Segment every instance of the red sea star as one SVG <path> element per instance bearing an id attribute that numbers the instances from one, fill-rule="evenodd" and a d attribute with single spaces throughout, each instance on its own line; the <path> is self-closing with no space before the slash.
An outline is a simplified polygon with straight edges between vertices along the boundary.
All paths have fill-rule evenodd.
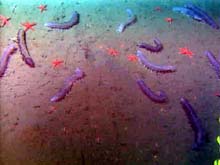
<path id="1" fill-rule="evenodd" d="M 131 55 L 127 55 L 129 56 L 127 57 L 129 61 L 136 62 L 137 60 L 137 56 L 132 54 Z"/>
<path id="2" fill-rule="evenodd" d="M 1 27 L 3 27 L 10 22 L 8 21 L 12 18 L 8 17 L 8 18 L 2 15 L 0 15 L 0 19 L 2 23 L 0 26 Z"/>
<path id="3" fill-rule="evenodd" d="M 194 53 L 187 48 L 188 47 L 182 47 L 184 48 L 179 48 L 179 54 L 185 55 L 191 58 L 192 58 L 193 54 Z"/>
<path id="4" fill-rule="evenodd" d="M 107 51 L 109 55 L 114 56 L 116 56 L 120 53 L 115 49 L 111 48 L 108 48 Z"/>
<path id="5" fill-rule="evenodd" d="M 52 64 L 54 68 L 58 66 L 64 62 L 65 61 L 61 60 L 56 59 L 52 61 Z"/>
<path id="6" fill-rule="evenodd" d="M 33 27 L 34 25 L 35 27 L 36 23 L 24 22 L 26 23 L 21 23 L 23 27 L 24 25 L 25 29 L 24 32 L 25 30 L 25 32 L 29 30 L 29 29 L 34 30 Z"/>
<path id="7" fill-rule="evenodd" d="M 41 12 L 42 14 L 42 12 L 47 10 L 47 5 L 43 5 L 41 4 L 38 8 Z"/>

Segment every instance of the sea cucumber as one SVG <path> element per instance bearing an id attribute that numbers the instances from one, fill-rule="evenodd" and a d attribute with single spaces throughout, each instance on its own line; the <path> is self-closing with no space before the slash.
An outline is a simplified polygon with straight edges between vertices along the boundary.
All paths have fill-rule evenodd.
<path id="1" fill-rule="evenodd" d="M 202 20 L 213 28 L 215 29 L 219 29 L 219 25 L 204 11 L 200 8 L 192 4 L 187 4 L 183 6 L 185 7 L 196 12 L 197 14 L 201 16 Z"/>
<path id="2" fill-rule="evenodd" d="M 85 75 L 83 71 L 78 68 L 76 68 L 74 74 L 69 77 L 64 81 L 64 85 L 63 86 L 55 95 L 51 97 L 50 101 L 52 102 L 56 102 L 60 101 L 65 98 L 65 97 L 70 91 L 74 83 L 78 80 L 82 79 Z"/>
<path id="3" fill-rule="evenodd" d="M 61 23 L 53 22 L 48 22 L 43 25 L 52 29 L 69 29 L 75 25 L 77 25 L 79 22 L 79 13 L 76 11 L 75 10 L 72 14 L 72 15 L 69 21 Z"/>
<path id="4" fill-rule="evenodd" d="M 168 99 L 168 98 L 164 91 L 160 91 L 154 92 L 148 87 L 142 79 L 139 79 L 136 81 L 139 87 L 143 93 L 147 96 L 153 101 L 159 103 L 163 103 L 167 101 Z"/>
<path id="5" fill-rule="evenodd" d="M 27 47 L 26 38 L 26 32 L 24 31 L 25 30 L 19 29 L 17 34 L 17 38 L 18 46 L 20 53 L 22 56 L 23 61 L 28 65 L 33 68 L 35 67 L 35 64 L 33 60 L 30 55 L 29 51 Z"/>
<path id="6" fill-rule="evenodd" d="M 159 39 L 155 38 L 154 41 L 154 42 L 156 46 L 153 46 L 144 42 L 141 43 L 137 45 L 139 48 L 143 48 L 152 52 L 160 52 L 163 48 L 163 46 Z"/>
<path id="7" fill-rule="evenodd" d="M 202 126 L 201 121 L 198 117 L 194 109 L 191 105 L 187 99 L 183 98 L 181 98 L 180 101 L 181 104 L 189 121 L 190 124 L 195 133 L 195 138 L 194 142 L 192 146 L 192 149 L 195 150 L 199 149 L 199 148 L 206 140 L 206 134 L 203 127 Z"/>
<path id="8" fill-rule="evenodd" d="M 134 15 L 132 11 L 130 10 L 132 9 L 126 9 L 127 15 L 128 13 L 128 18 L 126 22 L 120 24 L 116 30 L 116 32 L 121 33 L 129 26 L 133 24 L 137 21 L 137 19 L 136 15 Z"/>
<path id="9" fill-rule="evenodd" d="M 216 73 L 218 79 L 220 79 L 220 64 L 216 59 L 212 53 L 213 52 L 211 52 L 207 50 L 206 49 L 205 54 L 208 58 L 212 66 Z"/>
<path id="10" fill-rule="evenodd" d="M 163 66 L 150 63 L 144 55 L 140 50 L 139 51 L 138 49 L 136 54 L 138 58 L 140 63 L 144 65 L 146 67 L 153 71 L 160 72 L 172 72 L 176 71 L 176 67 L 174 66 L 169 66 L 171 65 L 165 66 Z"/>
<path id="11" fill-rule="evenodd" d="M 172 11 L 176 12 L 180 12 L 182 14 L 188 16 L 186 17 L 190 17 L 194 19 L 195 20 L 201 22 L 199 21 L 203 21 L 202 17 L 201 16 L 201 15 L 194 11 L 188 8 L 184 7 L 176 7 L 178 6 L 174 7 L 173 6 Z"/>
<path id="12" fill-rule="evenodd" d="M 15 45 L 16 44 L 11 44 L 3 50 L 3 53 L 0 59 L 0 76 L 1 78 L 4 74 L 7 68 L 10 58 L 11 55 L 15 53 L 17 49 Z"/>
<path id="13" fill-rule="evenodd" d="M 184 7 L 173 7 L 172 11 L 179 12 L 200 22 L 203 22 L 209 25 L 213 28 L 215 29 L 219 29 L 219 26 L 206 12 L 192 4 L 188 4 L 184 5 Z"/>

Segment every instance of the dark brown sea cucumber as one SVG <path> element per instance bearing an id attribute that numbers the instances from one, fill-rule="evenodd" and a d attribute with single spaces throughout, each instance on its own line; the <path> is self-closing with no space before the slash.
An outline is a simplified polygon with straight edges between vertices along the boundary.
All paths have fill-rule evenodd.
<path id="1" fill-rule="evenodd" d="M 78 68 L 76 68 L 74 74 L 69 77 L 64 81 L 64 85 L 63 86 L 55 95 L 51 97 L 50 101 L 52 102 L 56 102 L 60 101 L 65 98 L 65 97 L 70 91 L 74 83 L 78 80 L 82 79 L 85 75 L 83 71 Z"/>
<path id="2" fill-rule="evenodd" d="M 79 13 L 75 11 L 72 13 L 72 15 L 69 21 L 61 23 L 53 22 L 48 22 L 43 25 L 52 29 L 69 29 L 75 25 L 79 23 Z"/>
<path id="3" fill-rule="evenodd" d="M 35 68 L 35 64 L 33 60 L 30 55 L 27 45 L 26 40 L 26 32 L 24 31 L 25 30 L 19 29 L 17 34 L 17 38 L 18 46 L 20 53 L 22 56 L 23 61 L 28 65 L 33 68 L 34 66 Z"/>
<path id="4" fill-rule="evenodd" d="M 0 76 L 1 78 L 4 74 L 7 68 L 10 58 L 10 56 L 16 52 L 17 48 L 14 43 L 12 44 L 11 44 L 3 50 L 3 53 L 0 59 Z"/>

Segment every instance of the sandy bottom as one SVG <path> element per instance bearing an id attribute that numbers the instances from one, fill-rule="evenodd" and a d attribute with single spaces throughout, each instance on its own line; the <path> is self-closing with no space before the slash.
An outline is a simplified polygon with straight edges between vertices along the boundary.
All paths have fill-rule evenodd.
<path id="1" fill-rule="evenodd" d="M 41 13 L 36 7 L 40 5 L 34 1 L 28 6 L 18 2 L 7 4 L 1 3 L 1 14 L 12 18 L 9 24 L 0 29 L 1 38 L 0 47 L 1 52 L 16 35 L 19 28 L 23 28 L 20 24 L 27 21 L 38 23 L 34 31 L 27 31 L 27 42 L 30 53 L 36 64 L 36 68 L 30 68 L 23 62 L 19 50 L 11 59 L 6 73 L 0 81 L 0 160 L 0 164 L 7 165 L 35 165 L 110 164 L 147 164 L 151 165 L 158 164 L 170 165 L 177 164 L 211 164 L 218 155 L 218 147 L 215 140 L 219 130 L 219 125 L 216 119 L 219 117 L 219 98 L 214 95 L 220 88 L 216 75 L 204 54 L 205 50 L 209 49 L 217 56 L 219 52 L 220 32 L 211 28 L 207 25 L 195 21 L 176 13 L 171 12 L 170 7 L 162 3 L 155 4 L 131 3 L 124 1 L 120 4 L 113 1 L 91 5 L 74 1 L 47 4 L 47 11 Z M 177 71 L 173 73 L 155 73 L 145 68 L 137 61 L 128 61 L 128 55 L 135 54 L 137 49 L 136 44 L 143 41 L 153 44 L 153 40 L 157 36 L 163 44 L 164 48 L 160 53 L 151 53 L 144 51 L 149 60 L 157 64 L 173 65 L 177 67 Z M 192 151 L 191 146 L 194 140 L 194 133 L 179 102 L 180 97 L 185 97 L 191 102 L 209 135 L 209 140 L 200 151 Z M 57 103 L 51 103 L 50 98 L 62 87 L 64 79 L 73 74 L 77 66 L 85 72 L 86 76 L 75 84 L 65 99 Z M 162 104 L 154 103 L 141 92 L 136 83 L 137 76 L 142 78 L 153 91 L 164 90 L 169 98 L 169 102 Z M 73 10 L 80 12 L 80 23 L 69 30 L 49 30 L 43 26 L 45 22 L 68 20 Z M 116 33 L 116 27 L 127 19 L 126 8 L 131 8 L 139 20 L 120 34 Z M 194 54 L 192 58 L 178 54 L 179 47 L 187 47 L 192 50 Z M 64 60 L 64 63 L 54 69 L 51 62 L 56 59 Z M 108 54 L 108 48 L 112 48 L 120 52 L 115 57 Z M 170 24 L 163 20 L 167 17 L 172 17 L 174 21 Z M 160 6 L 162 11 L 154 11 L 155 6 Z"/>

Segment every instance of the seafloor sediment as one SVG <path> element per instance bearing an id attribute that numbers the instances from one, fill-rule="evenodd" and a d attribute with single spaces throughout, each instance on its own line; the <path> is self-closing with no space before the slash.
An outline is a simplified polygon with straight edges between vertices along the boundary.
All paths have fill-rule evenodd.
<path id="1" fill-rule="evenodd" d="M 16 35 L 19 28 L 24 28 L 21 24 L 27 21 L 36 23 L 35 30 L 27 30 L 27 42 L 29 51 L 36 64 L 35 68 L 28 67 L 22 60 L 21 56 L 18 52 L 12 56 L 6 73 L 0 80 L 0 164 L 121 164 L 194 164 L 198 163 L 211 164 L 218 154 L 218 148 L 215 142 L 215 138 L 218 133 L 219 126 L 216 120 L 219 115 L 218 109 L 220 105 L 219 98 L 214 95 L 219 91 L 219 82 L 204 53 L 205 50 L 211 50 L 217 57 L 219 53 L 220 31 L 213 29 L 207 25 L 196 21 L 177 13 L 172 12 L 172 6 L 184 4 L 176 1 L 107 1 L 103 2 L 99 1 L 94 2 L 80 1 L 47 1 L 41 2 L 47 5 L 47 10 L 41 13 L 37 7 L 42 3 L 35 1 L 12 1 L 0 2 L 0 14 L 11 18 L 8 24 L 0 28 L 0 53 L 11 42 L 16 39 Z M 128 56 L 136 53 L 138 43 L 142 41 L 152 44 L 155 37 L 159 38 L 164 48 L 160 53 L 151 53 L 147 51 L 143 51 L 150 61 L 158 64 L 173 65 L 177 67 L 177 71 L 172 73 L 158 73 L 150 71 L 137 61 L 129 61 Z M 195 108 L 209 134 L 209 141 L 201 151 L 190 151 L 194 138 L 194 133 L 189 124 L 186 116 L 179 102 L 180 97 L 186 97 Z M 81 68 L 86 75 L 83 79 L 75 83 L 68 95 L 62 101 L 55 103 L 50 103 L 50 98 L 62 87 L 64 79 L 72 74 L 77 67 Z M 146 97 L 140 90 L 136 82 L 137 77 L 143 79 L 153 91 L 164 90 L 169 98 L 169 102 L 162 104 L 157 104 Z M 72 11 L 78 11 L 80 15 L 80 23 L 69 30 L 51 30 L 44 26 L 44 22 L 53 21 L 61 22 L 70 18 Z M 137 22 L 129 27 L 122 33 L 117 33 L 116 29 L 120 23 L 127 19 L 126 8 L 131 9 L 137 17 Z M 198 5 L 207 11 L 216 21 L 220 13 L 215 7 L 220 5 L 217 1 L 199 3 L 194 1 Z M 188 47 L 194 53 L 192 58 L 178 53 L 180 47 Z M 53 67 L 52 62 L 57 59 L 64 61 L 59 66 Z M 166 18 L 173 18 L 171 23 L 165 21 Z M 116 55 L 112 57 L 111 50 L 115 50 Z M 157 10 L 159 6 L 161 10 Z"/>

